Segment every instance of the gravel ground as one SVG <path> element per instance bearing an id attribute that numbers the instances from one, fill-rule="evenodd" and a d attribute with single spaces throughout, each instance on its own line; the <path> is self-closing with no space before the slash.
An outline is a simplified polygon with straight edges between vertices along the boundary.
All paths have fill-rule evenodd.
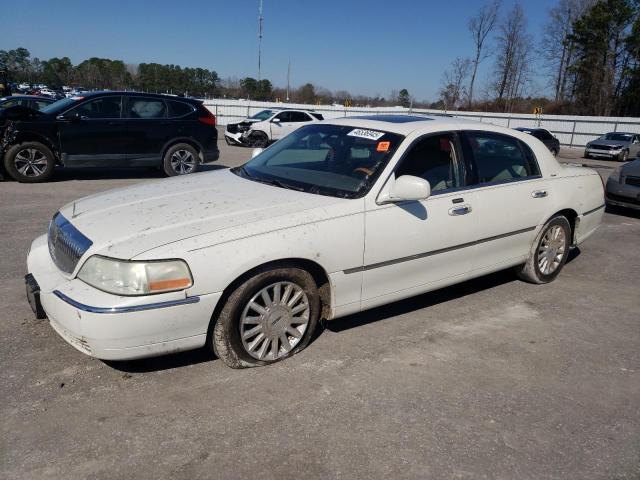
<path id="1" fill-rule="evenodd" d="M 35 320 L 24 297 L 25 256 L 31 239 L 44 232 L 49 218 L 61 205 L 80 196 L 160 177 L 150 170 L 85 171 L 60 171 L 54 182 L 40 185 L 0 183 L 0 216 L 5 227 L 0 231 L 0 276 L 3 286 L 0 298 L 0 416 L 0 479 L 138 478 L 223 479 L 246 478 L 374 478 L 639 479 L 640 473 L 640 215 L 623 211 L 607 212 L 601 229 L 575 254 L 555 283 L 536 287 L 516 280 L 510 272 L 502 272 L 332 322 L 302 354 L 272 367 L 238 371 L 229 369 L 204 350 L 152 359 L 110 364 L 84 356 L 63 341 L 44 321 Z M 562 150 L 562 161 L 593 164 L 605 178 L 615 163 L 580 159 L 580 151 Z M 222 165 L 237 165 L 249 157 L 250 150 L 222 145 Z"/>

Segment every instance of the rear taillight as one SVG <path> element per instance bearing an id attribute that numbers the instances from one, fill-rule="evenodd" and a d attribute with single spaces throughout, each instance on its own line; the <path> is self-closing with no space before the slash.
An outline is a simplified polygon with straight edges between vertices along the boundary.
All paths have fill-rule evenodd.
<path id="1" fill-rule="evenodd" d="M 208 115 L 199 117 L 198 121 L 204 124 L 213 126 L 214 128 L 216 125 L 216 118 L 212 113 L 208 112 L 207 111 Z"/>

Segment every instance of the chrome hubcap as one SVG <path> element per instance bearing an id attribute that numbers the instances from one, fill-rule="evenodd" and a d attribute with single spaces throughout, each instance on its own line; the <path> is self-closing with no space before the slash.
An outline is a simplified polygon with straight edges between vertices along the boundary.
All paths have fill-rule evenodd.
<path id="1" fill-rule="evenodd" d="M 544 235 L 539 246 L 538 253 L 538 266 L 541 273 L 547 275 L 553 273 L 559 266 L 563 258 L 566 248 L 566 237 L 564 229 L 556 224 L 548 230 Z"/>
<path id="2" fill-rule="evenodd" d="M 186 150 L 177 150 L 172 154 L 171 159 L 171 166 L 174 171 L 180 175 L 191 173 L 194 169 L 196 164 L 196 160 L 191 152 Z"/>
<path id="3" fill-rule="evenodd" d="M 39 150 L 32 148 L 28 148 L 19 151 L 15 156 L 14 163 L 17 171 L 22 175 L 29 177 L 37 177 L 43 174 L 47 167 L 47 157 Z"/>
<path id="4" fill-rule="evenodd" d="M 287 354 L 300 342 L 308 327 L 310 315 L 309 301 L 303 289 L 299 286 L 290 282 L 276 282 L 262 289 L 249 300 L 242 313 L 240 321 L 240 333 L 243 346 L 248 354 L 257 360 L 275 360 Z"/>

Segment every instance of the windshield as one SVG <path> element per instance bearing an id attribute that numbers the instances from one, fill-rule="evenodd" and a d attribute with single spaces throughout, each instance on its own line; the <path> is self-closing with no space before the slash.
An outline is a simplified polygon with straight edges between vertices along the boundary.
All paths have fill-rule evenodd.
<path id="1" fill-rule="evenodd" d="M 602 137 L 606 140 L 623 141 L 630 141 L 631 139 L 631 135 L 629 134 L 615 133 L 609 133 Z"/>
<path id="2" fill-rule="evenodd" d="M 276 113 L 275 111 L 271 110 L 264 110 L 248 118 L 259 120 L 261 121 L 266 120 Z"/>
<path id="3" fill-rule="evenodd" d="M 274 144 L 243 166 L 231 170 L 236 174 L 251 180 L 312 193 L 348 198 L 358 198 L 366 193 L 404 138 L 403 136 L 391 133 L 348 126 L 319 124 L 304 126 Z"/>
<path id="4" fill-rule="evenodd" d="M 61 112 L 74 104 L 82 99 L 78 97 L 71 97 L 69 98 L 62 99 L 48 105 L 40 110 L 42 113 L 55 115 Z"/>

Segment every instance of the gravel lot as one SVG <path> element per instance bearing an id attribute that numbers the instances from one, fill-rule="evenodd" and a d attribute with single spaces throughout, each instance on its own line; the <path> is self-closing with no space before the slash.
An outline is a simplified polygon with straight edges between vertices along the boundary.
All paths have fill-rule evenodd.
<path id="1" fill-rule="evenodd" d="M 0 478 L 40 479 L 105 478 L 204 478 L 368 478 L 639 479 L 640 475 L 640 215 L 626 212 L 607 213 L 601 229 L 573 257 L 555 283 L 541 286 L 528 285 L 503 272 L 332 322 L 302 354 L 272 367 L 232 371 L 203 350 L 141 361 L 108 364 L 85 356 L 66 344 L 44 321 L 35 321 L 24 296 L 25 256 L 31 239 L 45 231 L 48 220 L 61 205 L 78 197 L 161 176 L 148 170 L 96 171 L 59 171 L 54 182 L 40 185 L 0 182 L 0 215 L 4 226 L 0 232 L 0 279 L 3 285 L 0 301 L 0 417 Z M 250 150 L 221 144 L 221 163 L 207 168 L 236 165 L 250 157 Z M 581 160 L 579 151 L 562 150 L 562 160 L 594 164 L 605 178 L 614 162 Z"/>

